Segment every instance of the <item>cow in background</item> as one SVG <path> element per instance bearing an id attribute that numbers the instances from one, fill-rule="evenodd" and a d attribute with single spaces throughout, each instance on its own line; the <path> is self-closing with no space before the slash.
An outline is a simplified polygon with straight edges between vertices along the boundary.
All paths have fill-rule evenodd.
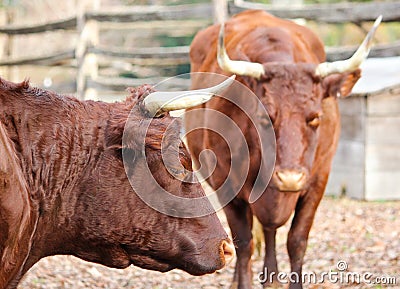
<path id="1" fill-rule="evenodd" d="M 144 203 L 130 184 L 130 176 L 137 176 L 146 190 L 140 194 L 160 197 L 159 186 L 174 196 L 190 199 L 204 196 L 204 192 L 197 179 L 188 173 L 184 181 L 174 176 L 191 171 L 191 157 L 179 137 L 180 123 L 169 115 L 168 111 L 185 108 L 207 101 L 211 96 L 226 88 L 232 80 L 202 91 L 200 97 L 193 91 L 180 93 L 152 92 L 150 87 L 144 86 L 134 90 L 125 101 L 114 103 L 83 101 L 30 86 L 29 82 L 15 83 L 0 79 L 0 289 L 16 288 L 22 276 L 38 261 L 44 257 L 59 254 L 70 254 L 85 260 L 117 268 L 124 268 L 132 264 L 143 268 L 164 272 L 176 268 L 184 270 L 193 275 L 212 273 L 224 266 L 234 253 L 233 246 L 215 213 L 191 218 L 181 218 L 160 213 Z M 176 153 L 168 169 L 164 164 L 161 151 L 162 145 Z M 143 158 L 152 174 L 146 174 L 138 164 Z M 203 197 L 203 207 L 212 207 Z M 124 134 L 128 136 L 127 141 L 122 141 Z M 185 208 L 169 208 L 177 211 Z M 145 137 L 140 144 L 140 135 Z M 152 177 L 157 185 L 150 181 Z"/>
<path id="2" fill-rule="evenodd" d="M 302 268 L 308 237 L 316 211 L 324 192 L 339 137 L 340 122 L 337 98 L 348 96 L 360 76 L 360 64 L 367 57 L 375 30 L 380 22 L 379 18 L 357 52 L 347 61 L 325 62 L 325 52 L 321 40 L 310 30 L 293 22 L 277 18 L 263 11 L 246 11 L 236 15 L 223 25 L 214 25 L 198 32 L 191 45 L 190 55 L 192 72 L 209 72 L 226 75 L 236 74 L 239 81 L 256 95 L 268 112 L 270 122 L 261 116 L 257 124 L 252 124 L 247 115 L 228 99 L 240 99 L 244 101 L 249 98 L 233 87 L 224 93 L 224 97 L 214 98 L 209 102 L 188 110 L 185 117 L 188 147 L 198 168 L 212 167 L 204 157 L 202 164 L 200 153 L 204 150 L 213 150 L 216 159 L 215 170 L 205 172 L 208 181 L 215 191 L 224 184 L 225 188 L 218 196 L 222 201 L 236 192 L 236 197 L 224 208 L 236 247 L 237 259 L 232 288 L 249 289 L 252 283 L 251 256 L 253 251 L 252 230 L 253 215 L 262 223 L 266 243 L 264 265 L 269 274 L 264 277 L 266 287 L 276 282 L 278 270 L 275 248 L 276 230 L 288 221 L 294 212 L 287 242 L 291 271 L 299 276 L 299 281 L 291 282 L 289 289 L 302 288 L 301 278 Z M 243 172 L 242 168 L 230 167 L 235 157 L 238 136 L 232 134 L 231 138 L 224 139 L 216 133 L 207 130 L 207 124 L 216 123 L 211 114 L 216 111 L 228 116 L 240 129 L 246 140 L 249 153 L 249 170 L 243 187 L 235 186 L 235 182 Z M 268 170 L 259 172 L 262 162 L 262 153 L 269 154 L 273 152 L 261 152 L 256 125 L 273 128 L 276 138 L 276 160 L 271 179 Z M 206 78 L 194 78 L 192 88 L 200 88 L 213 81 L 212 77 Z M 248 200 L 256 184 L 266 189 L 255 202 Z M 262 179 L 256 179 L 260 172 Z"/>

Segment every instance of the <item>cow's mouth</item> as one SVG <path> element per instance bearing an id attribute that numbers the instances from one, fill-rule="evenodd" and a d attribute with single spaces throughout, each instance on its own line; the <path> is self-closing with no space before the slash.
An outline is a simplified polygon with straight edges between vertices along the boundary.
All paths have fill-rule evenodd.
<path id="1" fill-rule="evenodd" d="M 201 254 L 195 253 L 189 254 L 182 258 L 182 265 L 177 267 L 187 272 L 192 275 L 198 276 L 206 274 L 211 274 L 223 268 L 232 261 L 235 255 L 235 248 L 232 241 L 228 238 L 225 239 L 221 241 L 219 247 L 218 254 L 213 257 L 205 253 L 209 253 L 214 250 L 207 249 Z"/>
<path id="2" fill-rule="evenodd" d="M 134 255 L 130 254 L 130 262 L 132 265 L 140 267 L 144 269 L 162 272 L 166 272 L 175 269 L 180 269 L 192 275 L 197 276 L 214 273 L 225 265 L 221 262 L 220 266 L 207 266 L 199 264 L 194 257 L 194 260 L 190 260 L 190 258 L 177 257 L 172 260 L 167 260 L 157 257 L 150 256 L 146 255 Z"/>
<path id="3" fill-rule="evenodd" d="M 166 272 L 171 270 L 177 268 L 177 266 L 159 258 L 154 258 L 150 256 L 142 255 L 130 255 L 130 261 L 132 265 L 140 267 L 144 269 L 162 272 Z"/>
<path id="4" fill-rule="evenodd" d="M 235 253 L 235 249 L 232 242 L 229 238 L 223 239 L 218 246 L 214 246 L 217 241 L 212 241 L 208 240 L 204 246 L 204 242 L 199 241 L 200 247 L 194 245 L 194 243 L 182 238 L 179 246 L 171 250 L 155 251 L 150 249 L 142 250 L 124 245 L 120 245 L 129 259 L 130 264 L 146 269 L 155 271 L 166 272 L 175 269 L 180 269 L 192 275 L 197 276 L 214 273 L 222 268 L 233 259 Z M 214 252 L 215 254 L 209 253 Z"/>
<path id="5" fill-rule="evenodd" d="M 275 187 L 277 188 L 279 192 L 286 193 L 291 193 L 295 194 L 296 193 L 300 193 L 304 191 L 306 189 L 303 187 L 286 187 L 288 188 L 281 186 L 279 187 Z"/>
<path id="6" fill-rule="evenodd" d="M 278 190 L 283 193 L 294 193 L 292 194 L 296 193 L 299 193 L 303 190 L 280 190 L 282 189 Z"/>

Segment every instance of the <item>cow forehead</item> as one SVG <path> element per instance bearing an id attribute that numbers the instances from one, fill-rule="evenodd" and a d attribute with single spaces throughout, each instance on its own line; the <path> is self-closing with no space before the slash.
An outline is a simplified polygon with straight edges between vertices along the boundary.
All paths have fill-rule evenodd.
<path id="1" fill-rule="evenodd" d="M 274 79 L 272 78 L 283 80 L 283 79 L 294 80 L 303 80 L 303 81 L 307 80 L 311 81 L 316 82 L 320 81 L 320 78 L 315 75 L 316 64 L 308 63 L 295 63 L 291 62 L 287 63 L 283 62 L 267 62 L 263 64 L 265 73 L 263 77 L 265 79 Z"/>
<path id="2" fill-rule="evenodd" d="M 262 88 L 262 100 L 267 106 L 271 106 L 283 108 L 290 108 L 298 110 L 319 110 L 321 105 L 322 97 L 322 92 L 321 79 L 314 74 L 315 68 L 315 64 L 295 63 L 286 64 L 276 63 L 269 63 L 264 64 L 265 74 L 260 80 L 259 84 Z"/>

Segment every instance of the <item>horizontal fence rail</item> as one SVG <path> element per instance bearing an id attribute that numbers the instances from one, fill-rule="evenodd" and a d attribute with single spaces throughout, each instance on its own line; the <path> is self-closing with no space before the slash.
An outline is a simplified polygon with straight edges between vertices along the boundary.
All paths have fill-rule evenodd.
<path id="1" fill-rule="evenodd" d="M 173 78 L 165 77 L 137 78 L 139 79 L 123 78 L 114 78 L 102 77 L 100 76 L 94 79 L 89 79 L 87 85 L 91 88 L 107 90 L 124 91 L 129 87 L 135 87 L 144 84 L 156 85 L 164 82 L 163 89 L 187 89 L 190 85 L 190 80 L 188 79 Z"/>
<path id="2" fill-rule="evenodd" d="M 170 6 L 160 6 L 156 5 L 148 6 L 137 6 L 130 8 L 123 7 L 119 8 L 114 8 L 109 10 L 94 12 L 85 12 L 85 19 L 90 20 L 95 20 L 101 22 L 117 22 L 122 23 L 126 22 L 147 21 L 173 20 L 194 19 L 212 18 L 212 5 L 208 2 L 203 4 L 194 4 Z"/>
<path id="3" fill-rule="evenodd" d="M 0 33 L 4 34 L 13 35 L 33 34 L 46 32 L 50 31 L 61 30 L 71 30 L 76 29 L 77 25 L 77 17 L 69 18 L 57 21 L 45 23 L 46 24 L 41 24 L 29 26 L 25 26 L 21 27 L 13 25 L 12 26 L 0 27 Z"/>
<path id="4" fill-rule="evenodd" d="M 120 78 L 122 74 L 130 70 L 108 67 L 114 62 L 121 62 L 120 67 L 134 67 L 139 70 L 143 67 L 148 67 L 150 71 L 156 71 L 160 68 L 164 69 L 169 66 L 176 66 L 180 64 L 189 64 L 189 46 L 161 47 L 135 47 L 130 49 L 113 46 L 100 45 L 79 39 L 77 47 L 84 47 L 83 54 L 75 52 L 82 50 L 71 48 L 63 51 L 50 53 L 43 55 L 8 59 L 0 61 L 0 66 L 32 65 L 74 67 L 82 70 L 86 54 L 98 57 L 96 61 L 97 69 L 103 72 L 108 69 L 109 76 L 99 75 L 95 73 L 91 76 L 85 75 L 86 88 L 110 90 L 122 90 L 129 86 L 135 86 L 145 83 L 155 84 L 165 79 L 164 77 L 147 77 L 152 74 L 139 72 L 134 75 L 145 78 Z M 186 21 L 190 24 L 188 28 L 192 34 L 212 22 L 214 6 L 210 3 L 196 4 L 165 6 L 143 6 L 108 8 L 103 8 L 98 11 L 84 11 L 82 18 L 73 17 L 41 24 L 26 26 L 18 26 L 12 25 L 0 27 L 0 33 L 10 36 L 34 34 L 62 30 L 75 30 L 77 34 L 83 31 L 80 22 L 87 23 L 98 22 L 101 30 L 108 31 L 115 29 L 137 30 L 139 37 L 149 37 L 167 29 L 169 37 L 175 34 L 186 37 L 185 27 L 182 21 Z M 378 15 L 383 14 L 385 22 L 400 21 L 400 1 L 364 3 L 346 3 L 305 5 L 294 7 L 271 5 L 236 0 L 228 3 L 228 14 L 232 15 L 246 9 L 263 9 L 281 18 L 301 18 L 314 21 L 328 23 L 361 23 L 375 20 Z M 374 44 L 369 57 L 387 57 L 400 55 L 400 40 L 387 44 Z M 348 58 L 353 54 L 357 47 L 326 47 L 327 61 L 333 61 Z M 184 88 L 188 86 L 188 82 L 181 80 L 171 86 Z M 163 27 L 163 21 L 170 24 Z M 97 37 L 100 30 L 95 30 Z M 157 24 L 153 28 L 152 21 Z M 179 26 L 174 32 L 174 26 Z M 70 83 L 66 87 L 75 85 Z"/>
<path id="5" fill-rule="evenodd" d="M 398 41 L 388 44 L 375 44 L 372 48 L 369 54 L 369 57 L 391 57 L 400 55 L 400 41 Z M 353 46 L 351 47 L 327 47 L 326 50 L 327 60 L 330 61 L 342 60 L 351 57 L 359 46 Z"/>
<path id="6" fill-rule="evenodd" d="M 160 66 L 163 66 L 162 59 L 170 61 L 176 60 L 180 63 L 189 63 L 189 54 L 190 46 L 162 47 L 136 48 L 133 50 L 123 49 L 112 47 L 107 47 L 99 46 L 97 47 L 89 47 L 87 51 L 93 54 L 126 59 L 161 59 Z M 35 65 L 52 66 L 57 65 L 61 62 L 72 61 L 75 56 L 75 50 L 68 50 L 63 52 L 54 53 L 42 56 L 30 57 L 0 61 L 0 66 L 29 65 Z M 397 41 L 390 44 L 378 44 L 374 45 L 368 57 L 391 57 L 400 55 L 400 41 Z M 350 47 L 327 47 L 326 50 L 327 60 L 330 61 L 341 60 L 352 56 L 358 46 L 352 46 Z"/>
<path id="7" fill-rule="evenodd" d="M 235 14 L 248 9 L 256 9 L 265 10 L 278 17 L 287 18 L 302 18 L 315 21 L 329 23 L 337 23 L 350 22 L 357 23 L 369 21 L 373 21 L 380 15 L 384 15 L 384 21 L 387 22 L 400 21 L 400 1 L 388 2 L 353 3 L 316 4 L 307 4 L 296 7 L 271 5 L 241 1 L 237 1 L 228 3 L 229 14 Z"/>
<path id="8" fill-rule="evenodd" d="M 134 50 L 122 49 L 114 47 L 105 47 L 100 46 L 96 47 L 89 47 L 88 52 L 96 54 L 115 57 L 122 58 L 139 58 L 143 59 L 156 58 L 181 59 L 189 61 L 188 55 L 189 51 L 189 46 L 162 47 L 135 48 Z"/>
<path id="9" fill-rule="evenodd" d="M 208 3 L 203 4 L 178 5 L 174 6 L 137 6 L 130 8 L 122 7 L 120 8 L 104 9 L 104 11 L 86 12 L 83 16 L 85 20 L 95 20 L 99 22 L 116 22 L 121 23 L 147 21 L 160 21 L 173 20 L 196 19 L 211 19 L 212 15 L 212 5 Z M 12 25 L 4 27 L 0 27 L 0 33 L 11 35 L 18 35 L 40 33 L 62 29 L 65 30 L 76 29 L 77 25 L 77 17 L 71 17 L 63 20 L 48 22 L 50 23 L 22 26 L 24 27 Z"/>
<path id="10" fill-rule="evenodd" d="M 376 17 L 382 14 L 385 22 L 396 22 L 400 21 L 400 1 L 390 2 L 354 3 L 318 4 L 313 5 L 309 4 L 298 7 L 292 7 L 272 5 L 242 1 L 236 1 L 234 2 L 228 2 L 229 15 L 233 15 L 247 9 L 258 9 L 265 10 L 278 17 L 287 18 L 300 18 L 329 23 L 336 23 L 351 22 L 356 23 L 370 21 L 374 21 Z M 85 20 L 95 20 L 101 22 L 116 22 L 121 23 L 145 21 L 158 21 L 192 19 L 203 19 L 212 17 L 212 5 L 208 3 L 201 4 L 180 5 L 172 6 L 137 6 L 128 9 L 125 7 L 109 9 L 104 11 L 90 12 L 86 12 L 84 15 Z M 77 17 L 72 17 L 67 19 L 41 24 L 21 27 L 15 26 L 0 27 L 0 33 L 11 35 L 16 35 L 38 33 L 63 29 L 75 29 L 77 25 Z"/>
<path id="11" fill-rule="evenodd" d="M 75 59 L 75 49 L 65 51 L 61 52 L 57 52 L 41 56 L 29 57 L 23 57 L 16 59 L 12 59 L 0 61 L 0 66 L 6 66 L 29 65 L 33 65 L 52 66 L 59 65 L 60 63 Z"/>

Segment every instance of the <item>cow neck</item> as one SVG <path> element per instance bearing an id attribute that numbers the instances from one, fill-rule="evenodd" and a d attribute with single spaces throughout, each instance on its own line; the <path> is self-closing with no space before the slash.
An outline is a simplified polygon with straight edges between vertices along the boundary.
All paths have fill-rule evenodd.
<path id="1" fill-rule="evenodd" d="M 108 104 L 92 101 L 82 102 L 71 97 L 61 96 L 45 91 L 38 93 L 26 93 L 7 107 L 6 120 L 10 136 L 14 143 L 29 187 L 34 198 L 43 195 L 48 197 L 66 190 L 72 190 L 82 177 L 89 166 L 95 166 L 98 159 L 104 149 L 104 134 L 107 116 L 110 112 Z"/>

